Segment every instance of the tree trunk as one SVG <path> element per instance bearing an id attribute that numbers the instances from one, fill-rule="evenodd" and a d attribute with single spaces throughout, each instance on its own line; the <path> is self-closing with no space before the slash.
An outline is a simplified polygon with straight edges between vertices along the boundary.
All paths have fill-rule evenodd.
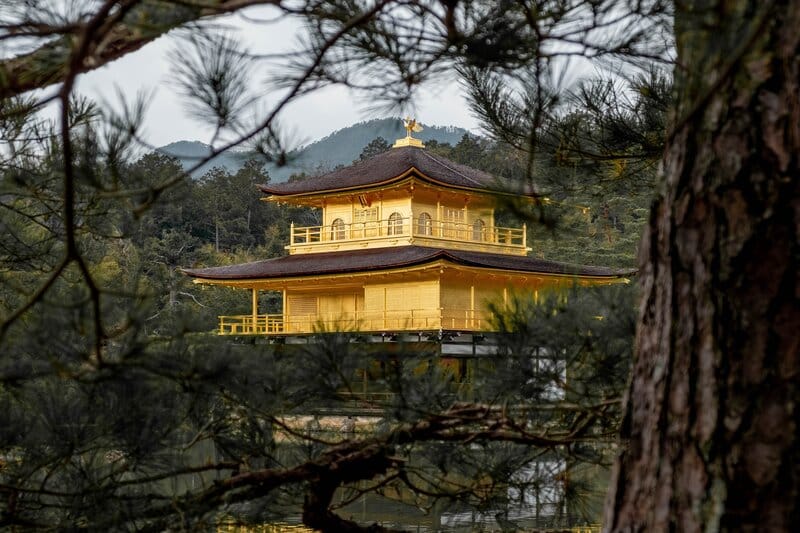
<path id="1" fill-rule="evenodd" d="M 641 248 L 641 304 L 634 367 L 622 432 L 624 449 L 614 470 L 604 521 L 605 531 L 791 531 L 800 523 L 799 354 L 800 324 L 798 271 L 800 207 L 800 0 L 770 2 L 762 0 L 694 1 L 676 2 L 676 32 L 679 65 L 676 69 L 677 107 L 664 161 L 665 190 L 654 205 Z"/>

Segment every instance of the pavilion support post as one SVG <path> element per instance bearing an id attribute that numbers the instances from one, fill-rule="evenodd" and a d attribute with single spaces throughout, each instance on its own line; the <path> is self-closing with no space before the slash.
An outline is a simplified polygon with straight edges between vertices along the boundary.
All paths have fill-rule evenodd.
<path id="1" fill-rule="evenodd" d="M 468 327 L 475 329 L 475 286 L 473 282 L 470 287 L 470 298 L 469 323 Z"/>
<path id="2" fill-rule="evenodd" d="M 282 307 L 281 305 L 282 322 L 280 332 L 286 332 L 288 328 L 288 321 L 289 319 L 287 301 L 287 293 L 286 288 L 282 288 Z"/>
<path id="3" fill-rule="evenodd" d="M 252 288 L 252 326 L 251 333 L 255 334 L 257 331 L 258 305 L 258 291 L 256 288 Z"/>

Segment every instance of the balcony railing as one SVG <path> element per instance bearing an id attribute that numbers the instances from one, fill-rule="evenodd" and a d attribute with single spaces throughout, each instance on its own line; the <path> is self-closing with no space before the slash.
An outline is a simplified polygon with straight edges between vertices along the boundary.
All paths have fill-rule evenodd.
<path id="1" fill-rule="evenodd" d="M 491 325 L 490 314 L 484 311 L 472 310 L 445 310 L 361 311 L 333 316 L 319 315 L 285 316 L 280 314 L 220 316 L 218 334 L 223 335 L 273 335 L 306 334 L 321 332 L 341 332 L 428 331 L 442 329 L 468 331 L 486 331 Z"/>
<path id="2" fill-rule="evenodd" d="M 302 227 L 292 224 L 290 230 L 290 247 L 320 244 L 343 243 L 352 241 L 409 238 L 431 239 L 475 243 L 483 245 L 522 248 L 526 248 L 526 228 L 489 227 L 459 222 L 432 220 L 421 221 L 417 219 L 397 218 L 375 221 L 333 224 L 326 226 L 308 226 Z"/>

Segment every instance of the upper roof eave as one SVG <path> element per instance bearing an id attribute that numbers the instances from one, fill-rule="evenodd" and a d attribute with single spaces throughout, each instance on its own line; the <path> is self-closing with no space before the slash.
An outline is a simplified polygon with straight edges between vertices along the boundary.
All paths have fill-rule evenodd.
<path id="1" fill-rule="evenodd" d="M 405 178 L 412 173 L 421 180 L 437 186 L 486 194 L 533 195 L 533 192 L 505 190 L 494 176 L 487 173 L 458 163 L 416 147 L 395 148 L 364 161 L 322 175 L 293 182 L 258 185 L 261 191 L 277 198 L 303 198 L 338 192 L 365 190 L 387 186 Z"/>

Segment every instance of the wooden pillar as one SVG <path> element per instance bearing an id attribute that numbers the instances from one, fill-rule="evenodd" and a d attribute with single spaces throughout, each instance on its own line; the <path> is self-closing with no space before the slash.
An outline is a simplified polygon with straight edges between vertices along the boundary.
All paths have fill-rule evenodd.
<path id="1" fill-rule="evenodd" d="M 387 290 L 385 286 L 383 289 L 383 323 L 382 328 L 385 329 L 387 328 Z"/>
<path id="2" fill-rule="evenodd" d="M 252 329 L 251 333 L 257 333 L 258 304 L 258 289 L 254 287 L 250 290 L 252 290 Z"/>
<path id="3" fill-rule="evenodd" d="M 288 320 L 289 320 L 287 304 L 287 292 L 285 288 L 282 291 L 282 302 L 281 311 L 282 317 L 281 332 L 287 331 L 288 327 Z"/>
<path id="4" fill-rule="evenodd" d="M 470 322 L 469 327 L 474 328 L 475 326 L 475 286 L 473 282 L 470 287 Z"/>

